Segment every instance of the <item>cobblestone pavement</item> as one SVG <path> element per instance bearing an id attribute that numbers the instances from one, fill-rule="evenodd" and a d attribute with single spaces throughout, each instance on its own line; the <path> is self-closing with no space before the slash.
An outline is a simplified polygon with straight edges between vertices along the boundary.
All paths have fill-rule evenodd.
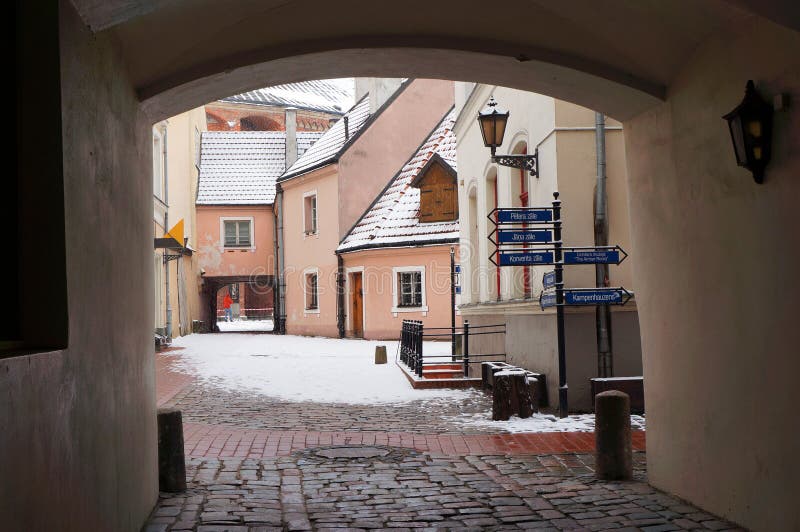
<path id="1" fill-rule="evenodd" d="M 163 494 L 144 531 L 195 530 L 199 532 L 309 530 L 424 529 L 483 530 L 537 529 L 542 530 L 603 530 L 618 529 L 659 531 L 692 529 L 728 530 L 736 527 L 656 490 L 645 483 L 644 453 L 635 453 L 636 480 L 628 482 L 603 482 L 593 479 L 593 457 L 585 454 L 496 456 L 492 455 L 458 457 L 420 453 L 412 450 L 380 446 L 337 446 L 303 450 L 287 457 L 257 460 L 243 459 L 190 459 L 188 465 L 189 490 L 181 495 Z"/>
<path id="2" fill-rule="evenodd" d="M 461 434 L 496 434 L 498 429 L 465 425 L 453 419 L 463 413 L 468 414 L 491 411 L 491 397 L 478 391 L 470 393 L 466 399 L 455 401 L 450 398 L 437 398 L 424 401 L 413 401 L 398 405 L 390 404 L 371 405 L 349 404 L 328 404 L 309 402 L 292 402 L 247 393 L 231 392 L 203 383 L 195 383 L 184 388 L 166 404 L 180 408 L 185 422 L 236 426 L 246 428 L 281 430 L 347 431 L 388 431 L 414 433 Z"/>

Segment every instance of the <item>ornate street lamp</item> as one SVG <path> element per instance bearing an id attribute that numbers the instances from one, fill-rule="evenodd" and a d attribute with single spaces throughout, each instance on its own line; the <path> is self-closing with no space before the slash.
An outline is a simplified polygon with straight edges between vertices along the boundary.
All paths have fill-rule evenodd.
<path id="1" fill-rule="evenodd" d="M 764 170 L 770 159 L 771 153 L 772 129 L 772 120 L 773 110 L 772 106 L 765 102 L 755 90 L 753 81 L 749 80 L 746 85 L 745 97 L 737 107 L 723 117 L 728 123 L 735 154 L 738 165 L 750 169 L 757 184 L 763 184 Z"/>
<path id="2" fill-rule="evenodd" d="M 528 170 L 532 176 L 538 177 L 538 147 L 533 155 L 496 155 L 496 150 L 498 146 L 502 145 L 507 123 L 510 113 L 506 110 L 497 107 L 497 103 L 492 95 L 485 109 L 478 113 L 478 120 L 485 147 L 491 148 L 492 161 L 500 165 Z"/>

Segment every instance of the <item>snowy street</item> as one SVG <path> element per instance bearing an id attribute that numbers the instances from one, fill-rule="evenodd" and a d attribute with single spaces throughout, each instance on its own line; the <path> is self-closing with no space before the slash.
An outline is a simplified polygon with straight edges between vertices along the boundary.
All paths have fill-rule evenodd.
<path id="1" fill-rule="evenodd" d="M 194 377 L 195 384 L 183 390 L 172 401 L 184 411 L 184 419 L 255 428 L 293 430 L 402 430 L 410 432 L 479 434 L 484 433 L 519 433 L 576 431 L 591 432 L 594 428 L 594 415 L 574 415 L 562 420 L 550 414 L 538 414 L 528 419 L 513 418 L 506 422 L 491 421 L 491 397 L 479 390 L 413 389 L 395 363 L 398 342 L 225 333 L 187 336 L 175 340 L 172 351 L 162 355 L 173 371 Z M 448 354 L 450 347 L 447 342 L 426 342 L 425 353 Z M 389 364 L 374 365 L 374 350 L 377 345 L 386 345 Z M 644 429 L 644 418 L 633 416 L 633 429 Z"/>

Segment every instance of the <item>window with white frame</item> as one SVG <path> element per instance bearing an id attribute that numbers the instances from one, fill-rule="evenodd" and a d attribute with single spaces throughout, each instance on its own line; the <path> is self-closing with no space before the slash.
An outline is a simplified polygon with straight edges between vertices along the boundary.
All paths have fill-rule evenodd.
<path id="1" fill-rule="evenodd" d="M 307 235 L 315 234 L 318 232 L 317 213 L 317 196 L 315 192 L 313 193 L 308 193 L 304 195 L 304 233 Z"/>
<path id="2" fill-rule="evenodd" d="M 421 307 L 423 303 L 422 294 L 422 272 L 418 271 L 402 271 L 397 273 L 398 297 L 397 306 L 402 308 L 415 307 Z"/>
<path id="3" fill-rule="evenodd" d="M 305 311 L 319 311 L 318 288 L 318 273 L 315 271 L 305 272 Z"/>
<path id="4" fill-rule="evenodd" d="M 393 314 L 405 312 L 428 312 L 426 297 L 426 279 L 425 266 L 401 266 L 392 268 L 392 307 L 391 311 Z"/>
<path id="5" fill-rule="evenodd" d="M 252 247 L 252 219 L 232 220 L 224 219 L 223 224 L 224 248 L 231 248 Z"/>

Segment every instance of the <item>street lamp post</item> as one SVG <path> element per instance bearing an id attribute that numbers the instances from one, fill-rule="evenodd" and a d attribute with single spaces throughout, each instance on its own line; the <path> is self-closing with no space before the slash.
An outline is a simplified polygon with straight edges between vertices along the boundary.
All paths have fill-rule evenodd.
<path id="1" fill-rule="evenodd" d="M 478 117 L 481 132 L 485 146 L 490 148 L 493 162 L 503 166 L 523 169 L 529 171 L 530 175 L 538 178 L 538 147 L 531 156 L 526 154 L 518 155 L 496 155 L 496 149 L 502 144 L 508 119 L 510 114 L 507 110 L 500 108 L 492 95 L 485 109 L 479 112 Z"/>

